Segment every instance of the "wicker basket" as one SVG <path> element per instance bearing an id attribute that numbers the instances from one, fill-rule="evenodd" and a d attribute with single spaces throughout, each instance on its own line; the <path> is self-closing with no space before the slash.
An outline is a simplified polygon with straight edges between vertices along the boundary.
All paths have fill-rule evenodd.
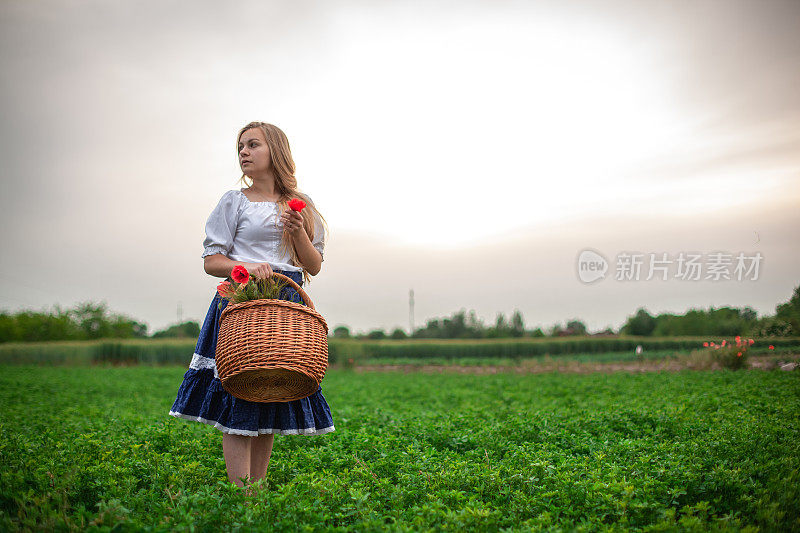
<path id="1" fill-rule="evenodd" d="M 290 301 L 274 299 L 263 299 L 230 304 L 222 312 L 215 357 L 218 374 L 224 389 L 237 398 L 255 402 L 286 402 L 307 397 L 316 392 L 327 368 L 328 360 L 327 325 L 324 319 L 315 309 L 309 297 L 296 282 L 281 274 L 274 272 L 273 276 L 284 280 L 297 291 L 307 306 Z"/>

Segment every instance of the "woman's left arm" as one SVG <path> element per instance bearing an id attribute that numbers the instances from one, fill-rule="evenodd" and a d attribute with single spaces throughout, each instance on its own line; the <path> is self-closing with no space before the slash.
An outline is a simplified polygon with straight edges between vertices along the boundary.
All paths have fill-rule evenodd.
<path id="1" fill-rule="evenodd" d="M 314 247 L 308 235 L 303 227 L 303 219 L 300 214 L 288 208 L 281 216 L 281 220 L 284 225 L 284 229 L 289 235 L 290 240 L 304 269 L 311 275 L 316 276 L 321 269 L 322 255 Z"/>

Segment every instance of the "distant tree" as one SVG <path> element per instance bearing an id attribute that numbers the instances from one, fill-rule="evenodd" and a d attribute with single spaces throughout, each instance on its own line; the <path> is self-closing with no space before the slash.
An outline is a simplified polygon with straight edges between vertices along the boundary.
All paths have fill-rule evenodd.
<path id="1" fill-rule="evenodd" d="M 415 331 L 412 337 L 419 338 L 443 338 L 443 331 L 442 322 L 438 319 L 431 319 L 426 322 L 426 326 Z"/>
<path id="2" fill-rule="evenodd" d="M 789 324 L 791 328 L 790 335 L 796 336 L 800 336 L 800 285 L 794 289 L 792 296 L 787 303 L 777 305 L 775 318 Z"/>
<path id="3" fill-rule="evenodd" d="M 158 331 L 152 334 L 152 338 L 191 338 L 198 337 L 200 332 L 200 326 L 198 322 L 194 321 L 187 321 L 180 324 L 173 325 L 163 330 Z"/>
<path id="4" fill-rule="evenodd" d="M 445 318 L 442 322 L 442 338 L 462 338 L 467 336 L 465 311 L 463 309 L 453 314 L 450 318 Z"/>
<path id="5" fill-rule="evenodd" d="M 591 335 L 598 336 L 614 336 L 615 334 L 614 330 L 609 327 L 604 330 L 600 331 L 599 331 Z"/>
<path id="6" fill-rule="evenodd" d="M 372 330 L 367 334 L 367 338 L 374 340 L 385 339 L 386 337 L 386 333 L 381 329 L 374 329 L 376 330 Z"/>
<path id="7" fill-rule="evenodd" d="M 78 304 L 73 310 L 64 310 L 55 305 L 55 311 L 41 312 L 25 310 L 12 314 L 6 312 L 0 313 L 0 342 L 20 342 L 66 340 L 80 340 L 106 338 L 120 338 L 143 337 L 147 336 L 147 326 L 126 316 L 109 313 L 105 303 L 86 302 Z"/>
<path id="8" fill-rule="evenodd" d="M 110 336 L 110 328 L 108 322 L 105 317 L 107 311 L 105 303 L 96 304 L 92 302 L 88 302 L 83 304 L 79 304 L 74 311 L 74 316 L 80 328 L 88 339 L 96 339 Z"/>
<path id="9" fill-rule="evenodd" d="M 639 308 L 633 317 L 629 317 L 622 329 L 623 332 L 630 335 L 643 336 L 648 336 L 652 334 L 657 324 L 655 318 L 651 315 L 643 308 Z"/>
<path id="10" fill-rule="evenodd" d="M 666 314 L 661 314 L 655 317 L 656 325 L 652 334 L 656 336 L 692 336 L 713 335 L 724 336 L 747 335 L 751 332 L 755 332 L 758 328 L 757 315 L 754 310 L 748 307 L 743 308 L 721 307 L 716 309 L 712 307 L 708 310 L 700 309 L 690 309 L 684 315 Z"/>
<path id="11" fill-rule="evenodd" d="M 585 325 L 582 321 L 578 320 L 572 320 L 567 323 L 566 328 L 569 335 L 587 335 L 587 329 Z"/>
<path id="12" fill-rule="evenodd" d="M 10 342 L 19 340 L 20 332 L 16 322 L 16 318 L 3 310 L 0 314 L 0 342 Z"/>
<path id="13" fill-rule="evenodd" d="M 477 316 L 475 310 L 470 310 L 467 318 L 466 325 L 467 330 L 472 338 L 482 338 L 485 334 L 485 328 L 481 320 Z"/>
<path id="14" fill-rule="evenodd" d="M 792 325 L 786 321 L 773 316 L 768 316 L 759 321 L 754 334 L 761 337 L 785 337 L 792 336 Z"/>
<path id="15" fill-rule="evenodd" d="M 541 328 L 536 328 L 536 329 L 532 331 L 530 336 L 533 337 L 545 337 L 545 333 L 543 332 Z"/>
<path id="16" fill-rule="evenodd" d="M 745 320 L 749 322 L 753 322 L 757 321 L 757 312 L 750 307 L 746 307 L 741 310 L 741 317 Z"/>
<path id="17" fill-rule="evenodd" d="M 406 339 L 408 336 L 405 331 L 399 328 L 395 328 L 389 337 L 395 340 L 399 340 Z"/>
<path id="18" fill-rule="evenodd" d="M 499 332 L 506 332 L 510 329 L 509 324 L 506 318 L 502 312 L 497 314 L 495 322 L 495 329 Z"/>
<path id="19" fill-rule="evenodd" d="M 486 333 L 486 338 L 500 338 L 509 337 L 511 334 L 511 327 L 504 314 L 501 311 L 496 317 L 494 327 L 488 329 Z"/>
<path id="20" fill-rule="evenodd" d="M 512 315 L 511 319 L 510 332 L 511 337 L 522 337 L 525 332 L 524 325 L 524 321 L 521 313 L 519 310 L 515 310 Z"/>
<path id="21" fill-rule="evenodd" d="M 349 328 L 345 326 L 337 326 L 333 331 L 333 337 L 339 339 L 343 339 L 350 338 L 351 334 Z"/>
<path id="22" fill-rule="evenodd" d="M 581 320 L 572 320 L 567 322 L 566 326 L 562 327 L 559 322 L 550 328 L 549 335 L 553 337 L 561 337 L 577 335 L 586 335 L 586 326 Z"/>
<path id="23" fill-rule="evenodd" d="M 413 332 L 412 337 L 417 338 L 482 338 L 485 334 L 485 328 L 478 318 L 474 310 L 470 310 L 469 314 L 463 309 L 454 313 L 449 317 L 442 319 L 431 319 L 427 321 L 425 326 L 417 329 Z"/>
<path id="24" fill-rule="evenodd" d="M 755 329 L 755 334 L 762 337 L 771 336 L 800 336 L 800 285 L 794 289 L 792 295 L 788 301 L 776 307 L 776 314 L 772 316 L 767 316 L 757 321 Z"/>

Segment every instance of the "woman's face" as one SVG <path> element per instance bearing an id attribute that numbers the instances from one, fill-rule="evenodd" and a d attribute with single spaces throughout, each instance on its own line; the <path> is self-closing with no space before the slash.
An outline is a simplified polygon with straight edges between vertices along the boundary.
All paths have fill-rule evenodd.
<path id="1" fill-rule="evenodd" d="M 251 177 L 268 172 L 271 168 L 271 160 L 270 151 L 263 133 L 260 128 L 251 128 L 242 133 L 239 142 L 239 160 L 243 173 Z"/>

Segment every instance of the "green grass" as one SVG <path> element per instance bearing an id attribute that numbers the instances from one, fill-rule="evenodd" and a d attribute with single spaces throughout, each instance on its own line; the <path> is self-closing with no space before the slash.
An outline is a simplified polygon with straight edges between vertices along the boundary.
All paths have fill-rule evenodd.
<path id="1" fill-rule="evenodd" d="M 167 414 L 185 369 L 176 367 L 56 367 L 0 366 L 0 530 L 205 531 L 233 530 L 318 531 L 522 530 L 577 531 L 622 530 L 660 531 L 729 530 L 800 531 L 800 372 L 739 371 L 620 374 L 445 375 L 328 371 L 322 390 L 332 410 L 337 431 L 320 437 L 277 436 L 260 507 L 246 507 L 241 491 L 227 482 L 219 431 L 204 424 L 174 419 Z"/>
<path id="2" fill-rule="evenodd" d="M 630 362 L 640 360 L 636 353 L 632 351 L 622 352 L 592 353 L 583 353 L 559 355 L 552 357 L 547 356 L 502 358 L 470 357 L 451 357 L 411 358 L 407 357 L 385 358 L 369 358 L 357 360 L 359 365 L 390 365 L 413 366 L 419 367 L 431 365 L 444 366 L 517 366 L 529 364 L 552 362 L 557 363 L 575 362 L 580 363 L 597 363 Z M 673 359 L 677 359 L 679 355 L 689 355 L 688 351 L 684 353 L 671 350 L 654 350 L 642 352 L 641 361 L 663 361 Z M 763 349 L 750 349 L 750 355 L 756 357 L 772 355 L 783 355 L 796 354 L 799 350 L 795 348 L 786 348 L 773 350 Z"/>
<path id="3" fill-rule="evenodd" d="M 544 356 L 536 357 L 498 358 L 464 357 L 440 358 L 370 358 L 359 361 L 359 364 L 368 365 L 399 365 L 416 366 L 431 365 L 454 366 L 516 366 L 526 362 L 545 362 L 548 358 Z M 622 362 L 638 360 L 634 351 L 619 352 L 575 354 L 561 355 L 548 359 L 555 362 Z M 671 350 L 646 351 L 642 355 L 642 360 L 661 360 L 673 357 L 675 352 Z"/>
<path id="4" fill-rule="evenodd" d="M 591 361 L 630 360 L 637 345 L 643 345 L 645 359 L 678 353 L 686 354 L 701 347 L 703 338 L 652 338 L 634 337 L 612 338 L 572 337 L 567 338 L 539 338 L 476 340 L 400 340 L 372 341 L 329 339 L 329 363 L 342 364 L 351 358 L 356 362 L 382 360 L 386 365 L 403 359 L 411 364 L 428 364 L 437 361 L 487 361 L 479 364 L 506 364 L 499 361 L 551 356 L 568 361 Z M 197 339 L 105 339 L 94 341 L 74 341 L 0 344 L 0 364 L 82 365 L 96 363 L 141 364 L 155 365 L 184 364 L 191 358 Z M 757 354 L 767 353 L 769 345 L 774 345 L 774 353 L 798 353 L 800 349 L 800 338 L 777 338 L 773 339 L 757 339 L 750 352 Z"/>

